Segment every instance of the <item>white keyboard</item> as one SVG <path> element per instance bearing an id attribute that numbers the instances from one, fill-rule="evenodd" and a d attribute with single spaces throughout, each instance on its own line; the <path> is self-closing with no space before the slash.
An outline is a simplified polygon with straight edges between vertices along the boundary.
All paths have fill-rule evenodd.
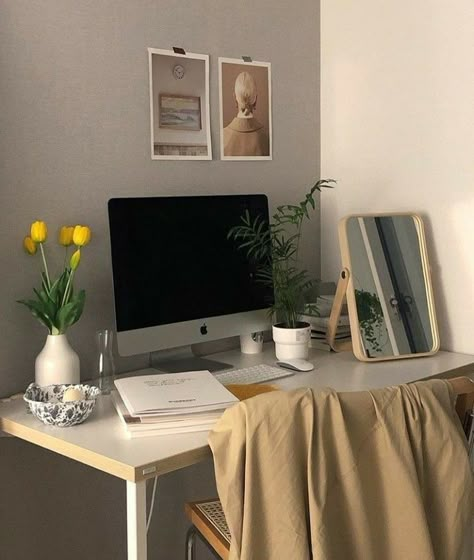
<path id="1" fill-rule="evenodd" d="M 295 372 L 290 370 L 264 364 L 217 373 L 215 375 L 216 379 L 223 384 L 247 384 L 267 382 L 294 375 Z"/>

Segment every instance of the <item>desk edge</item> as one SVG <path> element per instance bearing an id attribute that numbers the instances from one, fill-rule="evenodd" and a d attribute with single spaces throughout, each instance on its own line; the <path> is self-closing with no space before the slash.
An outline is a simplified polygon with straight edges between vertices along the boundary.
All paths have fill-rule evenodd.
<path id="1" fill-rule="evenodd" d="M 18 423 L 8 418 L 0 417 L 0 429 L 6 433 L 43 448 L 54 452 L 125 480 L 136 482 L 135 474 L 137 469 L 125 464 L 74 444 L 66 442 L 48 434 L 36 430 Z"/>

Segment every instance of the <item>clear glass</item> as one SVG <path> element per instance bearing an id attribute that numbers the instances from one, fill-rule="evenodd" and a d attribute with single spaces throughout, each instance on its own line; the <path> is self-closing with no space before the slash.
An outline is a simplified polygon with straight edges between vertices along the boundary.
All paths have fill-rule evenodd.
<path id="1" fill-rule="evenodd" d="M 115 371 L 115 367 L 112 348 L 113 342 L 113 331 L 110 329 L 104 329 L 97 331 L 96 336 L 97 348 L 96 371 L 99 382 L 99 387 L 103 394 L 109 394 L 113 386 Z"/>

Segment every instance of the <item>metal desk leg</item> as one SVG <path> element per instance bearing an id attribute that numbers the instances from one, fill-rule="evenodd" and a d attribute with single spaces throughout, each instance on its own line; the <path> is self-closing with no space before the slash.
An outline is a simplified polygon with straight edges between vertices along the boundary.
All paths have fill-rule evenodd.
<path id="1" fill-rule="evenodd" d="M 146 481 L 144 480 L 136 483 L 127 481 L 127 540 L 128 560 L 147 560 L 147 541 L 146 518 Z"/>

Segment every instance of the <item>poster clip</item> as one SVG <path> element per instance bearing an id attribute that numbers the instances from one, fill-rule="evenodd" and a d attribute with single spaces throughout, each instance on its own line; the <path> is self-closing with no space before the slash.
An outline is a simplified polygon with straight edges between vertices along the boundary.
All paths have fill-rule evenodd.
<path id="1" fill-rule="evenodd" d="M 184 49 L 180 47 L 172 47 L 174 52 L 174 53 L 179 54 L 186 55 L 186 53 Z"/>
<path id="2" fill-rule="evenodd" d="M 242 56 L 243 61 L 246 62 L 252 62 L 252 58 L 249 56 Z"/>

